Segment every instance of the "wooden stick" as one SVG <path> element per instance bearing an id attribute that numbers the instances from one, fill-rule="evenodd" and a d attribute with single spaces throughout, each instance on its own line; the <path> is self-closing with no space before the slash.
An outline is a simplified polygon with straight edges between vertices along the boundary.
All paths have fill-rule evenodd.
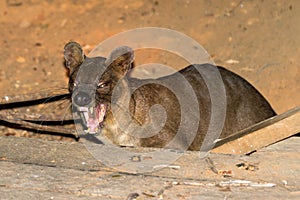
<path id="1" fill-rule="evenodd" d="M 297 107 L 282 114 L 273 117 L 257 124 L 230 136 L 217 142 L 214 149 L 211 150 L 212 153 L 235 154 L 248 154 L 264 147 L 282 140 L 296 134 L 300 132 L 300 106 Z"/>

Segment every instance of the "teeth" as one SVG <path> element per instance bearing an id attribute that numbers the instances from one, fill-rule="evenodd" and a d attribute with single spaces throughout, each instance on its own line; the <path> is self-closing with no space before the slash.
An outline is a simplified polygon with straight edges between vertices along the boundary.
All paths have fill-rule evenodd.
<path id="1" fill-rule="evenodd" d="M 94 128 L 96 129 L 92 132 L 90 128 L 88 128 L 85 130 L 83 131 L 87 133 L 93 134 L 98 132 L 98 128 Z"/>
<path id="2" fill-rule="evenodd" d="M 98 133 L 98 128 L 95 128 L 95 132 L 94 130 L 93 133 L 89 127 L 88 129 L 84 130 L 84 132 L 90 134 L 94 134 Z"/>
<path id="3" fill-rule="evenodd" d="M 88 110 L 88 108 L 84 107 L 79 107 L 78 110 L 82 112 L 87 112 Z"/>
<path id="4" fill-rule="evenodd" d="M 102 122 L 105 115 L 106 110 L 106 106 L 103 104 L 101 104 L 95 107 L 79 107 L 79 111 L 81 111 L 81 117 L 84 118 L 86 126 L 86 130 L 84 130 L 85 133 L 92 134 L 96 134 L 100 131 L 103 126 Z"/>
<path id="5" fill-rule="evenodd" d="M 89 118 L 88 113 L 87 112 L 83 112 L 83 114 L 85 118 L 86 121 L 86 123 Z"/>

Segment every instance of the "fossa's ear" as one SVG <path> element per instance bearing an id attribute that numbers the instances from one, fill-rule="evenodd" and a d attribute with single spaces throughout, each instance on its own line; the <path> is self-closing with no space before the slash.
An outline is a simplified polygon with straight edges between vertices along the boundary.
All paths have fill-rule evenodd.
<path id="1" fill-rule="evenodd" d="M 64 56 L 66 63 L 66 67 L 69 67 L 67 68 L 72 69 L 80 65 L 84 60 L 85 56 L 81 47 L 80 44 L 79 44 L 75 42 L 70 42 L 66 44 L 64 48 Z"/>
<path id="2" fill-rule="evenodd" d="M 126 74 L 133 66 L 134 57 L 134 53 L 132 49 L 129 47 L 125 46 L 121 46 L 113 50 L 105 62 L 105 65 L 117 71 L 121 76 Z"/>

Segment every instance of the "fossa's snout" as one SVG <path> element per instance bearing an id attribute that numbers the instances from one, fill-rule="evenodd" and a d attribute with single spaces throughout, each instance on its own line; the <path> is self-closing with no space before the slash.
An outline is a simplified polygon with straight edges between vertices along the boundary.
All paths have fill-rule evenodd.
<path id="1" fill-rule="evenodd" d="M 79 92 L 79 93 L 75 95 L 73 100 L 76 105 L 81 106 L 86 106 L 90 104 L 92 100 L 92 99 L 90 95 L 84 92 Z"/>

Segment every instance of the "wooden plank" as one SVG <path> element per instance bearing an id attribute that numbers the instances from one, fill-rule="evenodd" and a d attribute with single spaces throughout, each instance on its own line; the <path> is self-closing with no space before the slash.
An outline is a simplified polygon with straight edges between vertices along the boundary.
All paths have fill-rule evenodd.
<path id="1" fill-rule="evenodd" d="M 138 199 L 223 199 L 228 196 L 232 199 L 265 199 L 266 195 L 270 199 L 299 199 L 300 155 L 300 137 L 293 137 L 259 151 L 249 156 L 213 154 L 209 155 L 209 163 L 199 157 L 199 152 L 183 152 L 178 159 L 163 169 L 144 174 L 121 173 L 98 162 L 87 150 L 84 145 L 79 142 L 48 141 L 39 139 L 8 137 L 0 137 L 0 187 L 1 199 L 105 199 L 111 199 L 116 200 L 129 199 L 130 194 L 139 194 Z M 131 148 L 131 150 L 142 152 L 156 149 Z M 161 149 L 161 154 L 170 155 L 167 149 Z"/>
<path id="2" fill-rule="evenodd" d="M 214 149 L 210 152 L 216 153 L 229 154 L 248 154 L 264 147 L 282 140 L 296 134 L 300 132 L 300 106 L 279 115 L 275 116 L 246 129 L 241 131 L 226 138 L 217 142 Z"/>

